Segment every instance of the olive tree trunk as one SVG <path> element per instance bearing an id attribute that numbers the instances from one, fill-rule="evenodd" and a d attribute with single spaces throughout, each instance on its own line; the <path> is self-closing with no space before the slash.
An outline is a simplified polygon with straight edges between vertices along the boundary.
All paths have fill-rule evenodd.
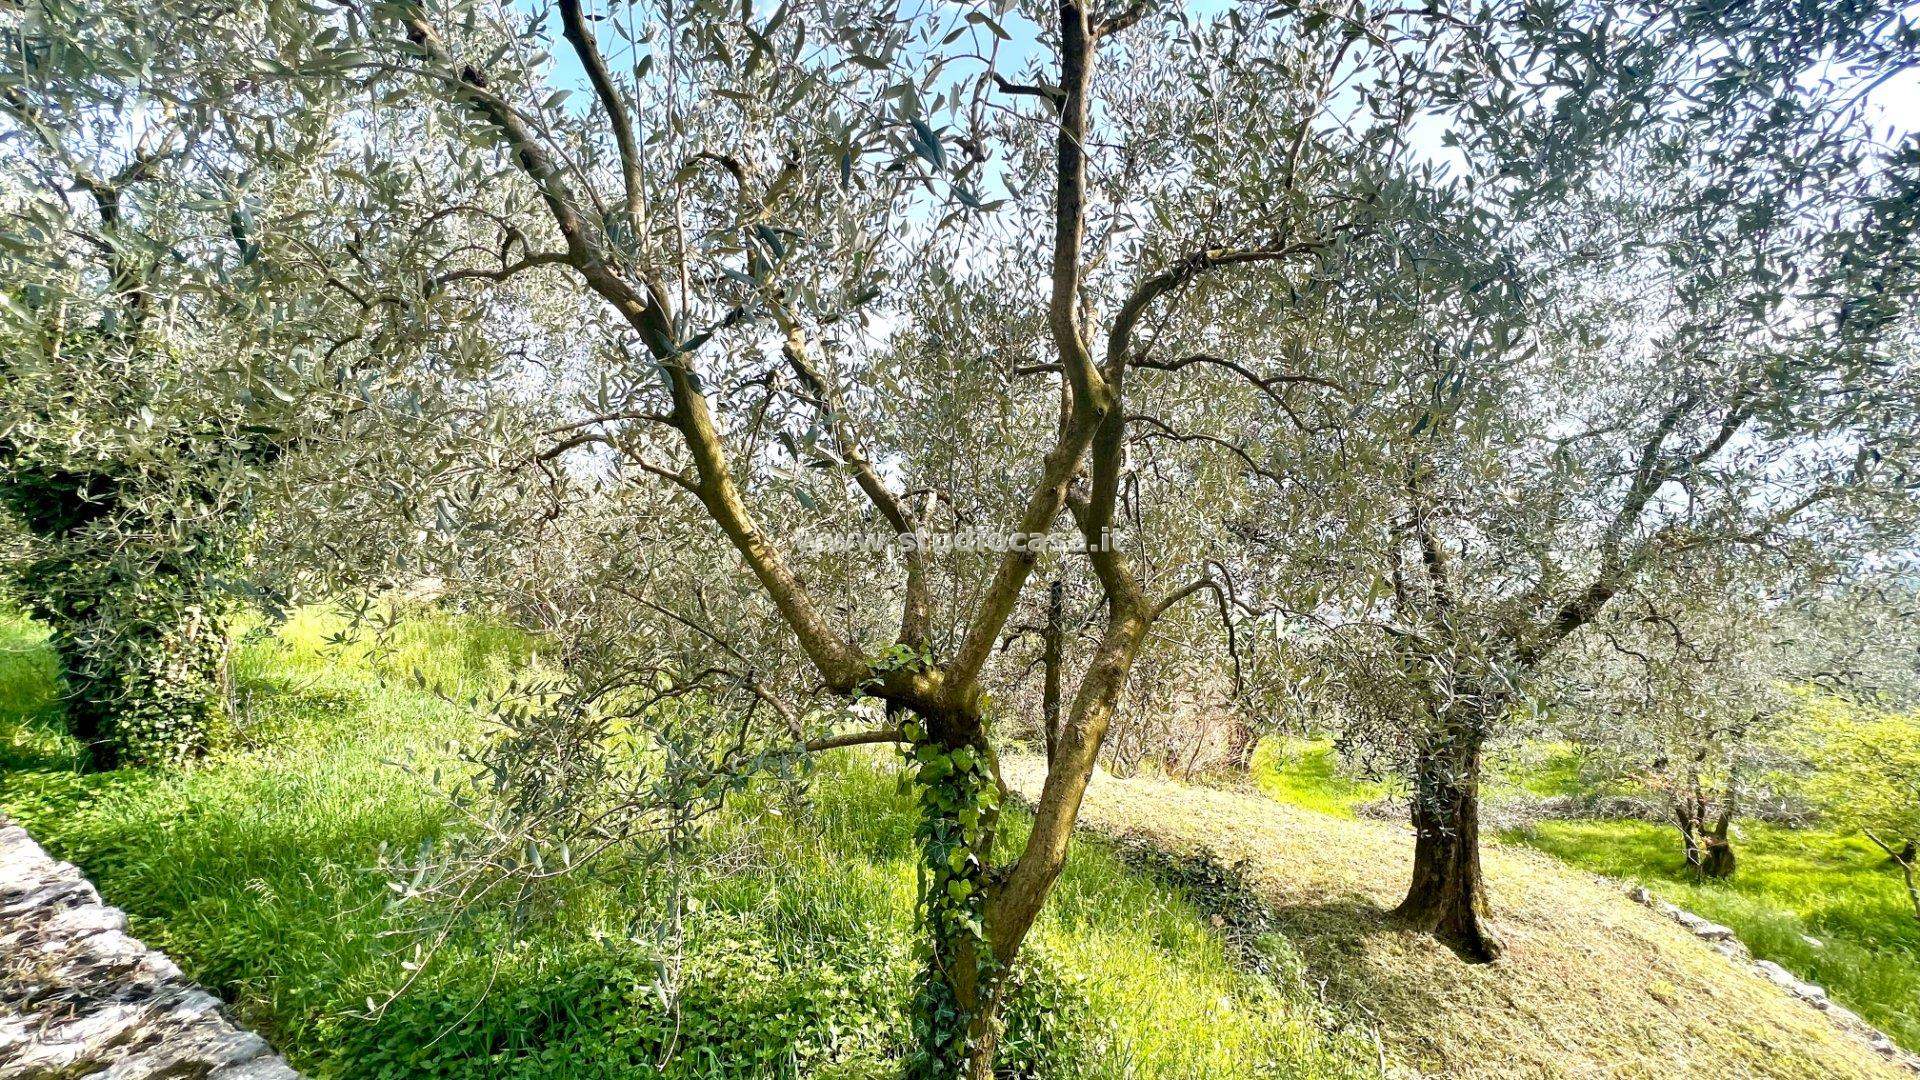
<path id="1" fill-rule="evenodd" d="M 1724 879 L 1733 875 L 1737 861 L 1730 839 L 1730 826 L 1735 808 L 1737 773 L 1730 775 L 1724 803 L 1719 817 L 1710 823 L 1707 790 L 1697 763 L 1689 772 L 1687 797 L 1673 800 L 1674 815 L 1682 840 L 1687 865 L 1707 878 Z"/>
<path id="2" fill-rule="evenodd" d="M 995 1050 L 1004 965 L 997 962 L 988 924 L 987 903 L 991 886 L 992 851 L 1003 790 L 994 756 L 979 715 L 922 713 L 906 726 L 920 814 L 916 835 L 920 848 L 918 904 L 924 962 L 913 1008 L 916 1047 L 908 1073 L 925 1080 L 942 1080 L 961 1075 L 989 1075 Z"/>
<path id="3" fill-rule="evenodd" d="M 1429 931 L 1469 962 L 1491 962 L 1501 954 L 1503 945 L 1486 924 L 1489 911 L 1479 852 L 1479 791 L 1482 766 L 1482 739 L 1476 734 L 1461 732 L 1442 745 L 1422 752 L 1417 764 L 1411 820 L 1416 834 L 1414 865 L 1409 892 L 1393 914 L 1415 928 Z"/>
<path id="4" fill-rule="evenodd" d="M 1064 867 L 1075 821 L 1108 727 L 1149 624 L 1172 600 L 1151 606 L 1115 560 L 1101 560 L 1112 598 L 1109 622 L 1061 723 L 1055 751 L 1033 810 L 1033 826 L 1016 861 L 994 868 L 991 855 L 1004 789 L 992 751 L 976 722 L 949 725 L 936 747 L 914 747 L 922 809 L 921 917 L 930 955 L 914 1017 L 922 1048 L 909 1072 L 929 1080 L 989 1080 L 993 1071 L 1008 975 L 1014 970 L 1024 941 Z"/>
<path id="5" fill-rule="evenodd" d="M 1043 655 L 1042 731 L 1046 758 L 1051 763 L 1059 737 L 1062 701 L 1062 675 L 1065 629 L 1064 583 L 1056 578 L 1049 586 L 1047 620 L 1042 632 Z"/>

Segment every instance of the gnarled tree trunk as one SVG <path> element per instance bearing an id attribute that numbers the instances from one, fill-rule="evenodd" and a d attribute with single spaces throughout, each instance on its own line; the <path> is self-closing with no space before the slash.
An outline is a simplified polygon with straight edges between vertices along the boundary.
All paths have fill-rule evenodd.
<path id="1" fill-rule="evenodd" d="M 1250 770 L 1253 757 L 1258 745 L 1259 737 L 1252 723 L 1236 709 L 1230 718 L 1225 759 L 1226 766 L 1236 773 L 1245 773 Z"/>
<path id="2" fill-rule="evenodd" d="M 1684 855 L 1688 866 L 1696 870 L 1701 867 L 1702 859 L 1699 841 L 1694 828 L 1693 818 L 1683 807 L 1675 805 L 1675 820 L 1682 837 Z"/>
<path id="3" fill-rule="evenodd" d="M 1732 812 L 1730 804 L 1720 817 L 1713 828 L 1707 832 L 1704 838 L 1704 855 L 1700 864 L 1700 871 L 1709 878 L 1724 879 L 1733 875 L 1736 859 L 1728 836 Z"/>
<path id="4" fill-rule="evenodd" d="M 1408 894 L 1393 914 L 1410 925 L 1430 932 L 1471 963 L 1491 962 L 1501 954 L 1504 945 L 1484 923 L 1489 913 L 1479 851 L 1479 788 L 1482 765 L 1481 737 L 1459 731 L 1445 744 L 1422 752 L 1417 767 L 1411 819 L 1416 833 L 1414 868 Z"/>
<path id="5" fill-rule="evenodd" d="M 1682 835 L 1686 860 L 1689 867 L 1709 878 L 1724 879 L 1733 875 L 1737 861 L 1729 838 L 1731 821 L 1734 813 L 1738 778 L 1737 771 L 1729 775 L 1724 805 L 1718 819 L 1709 825 L 1708 818 L 1709 797 L 1697 763 L 1706 756 L 1702 750 L 1688 776 L 1688 797 L 1673 799 L 1672 804 L 1677 826 Z"/>

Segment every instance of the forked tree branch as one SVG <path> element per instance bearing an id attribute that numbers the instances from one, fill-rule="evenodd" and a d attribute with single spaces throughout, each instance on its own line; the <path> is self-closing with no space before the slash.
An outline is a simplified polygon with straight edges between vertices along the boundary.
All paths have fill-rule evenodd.
<path id="1" fill-rule="evenodd" d="M 1142 441 L 1157 438 L 1182 443 L 1195 443 L 1220 446 L 1234 456 L 1252 473 L 1277 484 L 1285 482 L 1286 478 L 1258 464 L 1245 449 L 1229 440 L 1208 434 L 1178 431 L 1165 422 L 1153 416 L 1142 414 L 1134 414 L 1127 417 L 1128 423 L 1146 425 L 1153 429 L 1141 434 L 1138 438 Z"/>
<path id="2" fill-rule="evenodd" d="M 1057 441 L 1042 461 L 1041 474 L 1023 509 L 1018 531 L 1032 536 L 1047 533 L 1066 501 L 1067 487 L 1102 424 L 1117 411 L 1116 399 L 1094 363 L 1081 320 L 1086 190 L 1086 141 L 1094 50 L 1086 11 L 1078 0 L 1063 0 L 1059 6 L 1061 76 L 1055 163 L 1054 241 L 1051 258 L 1048 324 L 1070 396 Z M 972 686 L 985 665 L 1035 563 L 1036 555 L 1027 544 L 1003 554 L 948 668 L 957 686 Z"/>
<path id="3" fill-rule="evenodd" d="M 1686 415 L 1699 401 L 1698 395 L 1686 394 L 1663 414 L 1639 452 L 1629 486 L 1620 507 L 1600 540 L 1600 563 L 1592 579 L 1578 594 L 1555 610 L 1544 626 L 1517 649 L 1522 663 L 1533 664 L 1598 615 L 1608 602 L 1626 587 L 1627 579 L 1647 561 L 1717 544 L 1758 543 L 1764 538 L 1765 528 L 1737 534 L 1710 534 L 1675 543 L 1667 529 L 1626 552 L 1626 537 L 1640 524 L 1650 503 L 1665 485 L 1702 465 L 1726 448 L 1755 413 L 1752 398 L 1743 392 L 1734 399 L 1715 434 L 1693 452 L 1663 459 L 1665 446 Z M 1838 491 L 1822 487 L 1773 516 L 1772 524 L 1783 524 Z"/>
<path id="4" fill-rule="evenodd" d="M 612 79 L 585 17 L 579 0 L 559 0 L 564 35 L 574 50 L 602 106 L 607 111 L 620 162 L 626 201 L 625 215 L 636 244 L 646 247 L 647 227 L 643 163 L 631 113 Z"/>
<path id="5" fill-rule="evenodd" d="M 1135 361 L 1130 354 L 1135 328 L 1149 306 L 1158 298 L 1182 287 L 1210 269 L 1251 264 L 1282 261 L 1303 254 L 1317 253 L 1325 247 L 1325 242 L 1312 239 L 1249 249 L 1208 249 L 1197 251 L 1141 282 L 1121 305 L 1108 334 L 1104 367 L 1108 377 Z M 1223 366 L 1231 366 L 1226 361 L 1212 360 Z"/>
<path id="6" fill-rule="evenodd" d="M 569 262 L 596 293 L 616 307 L 663 369 L 673 402 L 672 424 L 682 435 L 693 461 L 697 480 L 677 480 L 696 495 L 759 580 L 813 664 L 836 692 L 851 693 L 866 675 L 867 666 L 854 648 L 830 628 L 789 566 L 756 523 L 732 475 L 723 444 L 705 396 L 694 377 L 682 344 L 676 340 L 669 295 L 655 267 L 640 267 L 641 287 L 637 288 L 610 267 L 604 247 L 578 213 L 573 192 L 518 113 L 490 87 L 485 74 L 472 64 L 458 65 L 416 1 L 401 7 L 399 16 L 410 41 L 432 62 L 453 73 L 461 98 L 484 117 L 513 153 L 513 161 L 536 185 L 568 246 Z"/>
<path id="7" fill-rule="evenodd" d="M 847 413 L 843 396 L 837 387 L 814 362 L 804 330 L 781 302 L 772 307 L 787 336 L 782 352 L 795 372 L 820 403 L 834 432 L 840 455 L 853 470 L 856 483 L 897 535 L 913 534 L 917 529 L 916 521 L 871 463 Z M 918 544 L 908 544 L 902 553 L 906 564 L 906 591 L 898 639 L 904 644 L 918 646 L 924 643 L 929 632 L 932 605 L 926 559 Z"/>

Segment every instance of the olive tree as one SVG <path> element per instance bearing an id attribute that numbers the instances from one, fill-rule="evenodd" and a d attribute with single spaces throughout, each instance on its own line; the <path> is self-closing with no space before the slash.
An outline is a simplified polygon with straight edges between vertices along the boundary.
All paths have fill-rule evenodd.
<path id="1" fill-rule="evenodd" d="M 1849 705 L 1843 702 L 1827 702 L 1810 723 L 1817 775 L 1814 787 L 1833 821 L 1857 828 L 1882 851 L 1902 875 L 1909 898 L 1913 901 L 1917 919 L 1920 913 L 1920 809 L 1920 726 L 1912 716 Z"/>
<path id="2" fill-rule="evenodd" d="M 21 528 L 22 542 L 8 557 L 8 584 L 30 612 L 47 623 L 64 672 L 71 729 L 98 765 L 171 763 L 205 751 L 223 722 L 228 622 L 247 593 L 243 561 L 256 522 L 253 494 L 320 403 L 295 398 L 314 333 L 312 307 L 278 264 L 279 231 L 318 199 L 310 170 L 326 124 L 278 129 L 270 122 L 295 104 L 252 83 L 248 75 L 266 32 L 259 12 L 229 20 L 212 36 L 193 19 L 150 19 L 140 5 L 29 4 L 5 34 L 7 65 L 0 92 L 0 330 L 0 500 Z"/>
<path id="3" fill-rule="evenodd" d="M 1920 721 L 1916 721 L 1916 679 L 1920 677 L 1920 609 L 1916 609 L 1910 567 L 1897 562 L 1879 572 L 1798 598 L 1777 619 L 1795 671 L 1816 691 L 1803 702 L 1800 745 L 1814 767 L 1807 787 L 1828 821 L 1860 830 L 1900 872 L 1920 918 L 1920 896 L 1915 877 L 1920 871 Z"/>
<path id="4" fill-rule="evenodd" d="M 1556 729 L 1587 750 L 1590 771 L 1631 784 L 1655 799 L 1678 831 L 1687 865 L 1708 878 L 1731 877 L 1737 861 L 1730 830 L 1735 817 L 1788 809 L 1799 770 L 1790 735 L 1798 719 L 1795 677 L 1764 597 L 1747 582 L 1709 566 L 1681 566 L 1671 580 L 1645 585 L 1617 601 L 1556 661 L 1557 677 L 1572 685 L 1555 703 Z"/>
<path id="5" fill-rule="evenodd" d="M 1809 225 L 1819 210 L 1776 206 L 1753 251 L 1721 235 L 1779 175 L 1755 166 L 1812 152 L 1808 191 L 1848 174 L 1846 108 L 1835 105 L 1724 165 L 1735 182 L 1719 195 L 1711 157 L 1764 125 L 1763 78 L 1694 110 L 1666 108 L 1711 81 L 1712 35 L 1773 45 L 1781 19 L 1749 27 L 1470 9 L 1372 14 L 1340 4 L 1194 18 L 1148 5 L 910 9 L 846 2 L 758 11 L 711 4 L 505 8 L 348 2 L 289 13 L 265 73 L 306 94 L 369 103 L 356 115 L 359 233 L 439 244 L 431 260 L 398 259 L 346 286 L 361 306 L 455 354 L 498 344 L 456 339 L 451 314 L 503 308 L 531 290 L 554 351 L 502 366 L 476 400 L 526 406 L 542 390 L 555 414 L 508 451 L 496 421 L 448 419 L 480 443 L 481 474 L 654 485 L 730 550 L 749 594 L 808 668 L 807 707 L 770 703 L 764 660 L 727 639 L 750 618 L 707 619 L 686 583 L 649 598 L 740 700 L 793 719 L 803 748 L 891 742 L 907 747 L 922 811 L 920 1069 L 986 1075 L 1006 977 L 1061 868 L 1088 779 L 1153 624 L 1202 594 L 1248 601 L 1198 556 L 1149 559 L 1105 539 L 1135 514 L 1191 495 L 1136 464 L 1155 441 L 1220 452 L 1289 493 L 1360 492 L 1355 565 L 1401 606 L 1385 622 L 1424 689 L 1411 762 L 1424 796 L 1411 915 L 1484 951 L 1473 820 L 1481 739 L 1509 696 L 1502 673 L 1543 656 L 1658 552 L 1773 535 L 1795 506 L 1702 471 L 1722 451 L 1779 464 L 1741 439 L 1750 424 L 1797 452 L 1828 447 L 1810 432 L 1872 428 L 1868 474 L 1895 472 L 1886 395 L 1844 402 L 1842 362 L 1873 370 L 1872 340 L 1900 306 L 1846 305 L 1836 364 L 1814 363 L 1815 316 L 1781 327 L 1769 316 L 1900 296 L 1909 270 L 1902 164 L 1829 188 L 1860 201 L 1830 245 Z M 1061 704 L 1034 829 L 1001 858 L 990 670 L 1043 559 L 1034 543 L 1065 521 L 1101 602 L 1092 641 Z M 1603 255 L 1591 261 L 1542 205 L 1580 183 L 1589 141 L 1640 125 L 1657 133 L 1610 157 L 1675 186 L 1644 223 L 1677 258 L 1663 281 L 1635 275 L 1647 247 L 1581 218 Z M 1526 474 L 1555 497 L 1489 524 L 1477 482 L 1515 461 L 1513 433 L 1568 434 L 1547 399 L 1600 426 Z M 950 555 L 913 543 L 862 558 L 813 558 L 802 538 L 867 527 L 899 536 L 983 523 L 1016 541 Z M 1512 169 L 1453 180 L 1418 145 L 1424 106 L 1449 108 L 1472 158 Z M 1571 306 L 1531 337 L 1539 278 L 1562 289 L 1625 281 L 1643 308 Z M 1818 20 L 1786 52 L 1851 60 L 1870 13 Z M 1493 525 L 1539 573 L 1482 584 L 1477 531 Z M 804 728 L 847 715 L 824 700 L 879 703 L 877 726 L 816 737 Z M 1665 336 L 1593 331 L 1660 325 L 1661 299 L 1699 316 Z M 1670 494 L 1699 483 L 1713 510 L 1670 512 Z M 1559 184 L 1528 195 L 1527 154 L 1542 156 Z M 1205 402 L 1257 402 L 1261 415 L 1224 432 L 1233 417 Z M 1631 360 L 1627 394 L 1606 393 L 1603 366 Z M 1301 449 L 1279 458 L 1243 445 L 1249 431 Z M 739 760 L 710 745 L 703 768 L 730 774 Z M 1529 385 L 1574 373 L 1557 395 Z M 1404 338 L 1367 333 L 1376 315 Z"/>
<path id="6" fill-rule="evenodd" d="M 1316 627 L 1349 706 L 1350 741 L 1384 748 L 1411 780 L 1416 841 L 1412 884 L 1397 913 L 1480 961 L 1499 954 L 1479 867 L 1478 806 L 1485 745 L 1527 702 L 1543 663 L 1645 577 L 1712 549 L 1770 550 L 1792 560 L 1837 561 L 1901 543 L 1911 482 L 1916 145 L 1911 135 L 1871 129 L 1863 89 L 1912 65 L 1910 32 L 1894 10 L 1836 12 L 1816 20 L 1768 7 L 1734 23 L 1706 13 L 1599 4 L 1488 27 L 1488 48 L 1513 62 L 1482 97 L 1465 97 L 1445 129 L 1463 179 L 1408 209 L 1406 226 L 1348 281 L 1378 281 L 1304 308 L 1289 294 L 1257 310 L 1327 364 L 1307 371 L 1348 381 L 1356 406 L 1303 427 L 1291 413 L 1215 431 L 1274 474 L 1265 543 L 1276 564 L 1261 569 L 1267 600 Z M 1830 61 L 1844 76 L 1822 82 L 1796 77 Z M 1530 98 L 1524 88 L 1544 83 L 1563 92 Z"/>
<path id="7" fill-rule="evenodd" d="M 561 406 L 545 425 L 472 423 L 495 475 L 656 484 L 733 552 L 753 610 L 769 613 L 808 668 L 807 693 L 880 705 L 880 726 L 806 739 L 803 748 L 891 742 L 907 747 L 923 813 L 921 913 L 927 963 L 917 1008 L 919 1069 L 930 1074 L 989 1074 L 999 1005 L 1024 940 L 1061 870 L 1087 781 L 1151 627 L 1179 603 L 1224 587 L 1196 556 L 1149 561 L 1107 539 L 1135 506 L 1175 497 L 1129 464 L 1145 396 L 1207 369 L 1208 309 L 1235 301 L 1237 276 L 1281 287 L 1379 217 L 1368 206 L 1406 151 L 1423 72 L 1440 64 L 1456 20 L 1380 18 L 1340 5 L 1197 20 L 1147 5 L 1023 7 L 1004 2 L 910 11 L 849 1 L 762 11 L 705 3 L 510 8 L 346 2 L 322 14 L 290 13 L 266 73 L 306 93 L 374 103 L 358 114 L 357 210 L 389 236 L 446 241 L 441 258 L 342 283 L 383 320 L 436 335 L 462 303 L 503 308 L 530 281 L 558 351 L 540 358 Z M 989 672 L 1043 555 L 1036 544 L 1064 521 L 1100 600 L 1091 642 L 1061 708 L 1029 838 L 1002 860 Z M 771 703 L 763 662 L 719 631 L 748 621 L 707 617 L 700 592 L 678 587 L 644 598 L 703 652 L 734 698 L 807 726 L 845 711 Z M 869 520 L 894 537 L 985 524 L 1011 540 L 950 555 L 909 543 L 867 559 L 811 557 L 803 536 L 860 529 Z M 1315 127 L 1313 105 L 1356 92 L 1350 126 Z M 503 372 L 491 399 L 526 417 L 530 395 Z M 709 746 L 705 767 L 731 776 L 740 760 Z M 515 715 L 549 718 L 570 686 Z M 927 408 L 948 409 L 944 433 L 925 423 Z"/>
<path id="8" fill-rule="evenodd" d="M 1862 829 L 1902 870 L 1911 865 L 1911 722 L 1905 715 L 1915 663 L 1910 589 L 1884 568 L 1835 582 L 1799 575 L 1782 580 L 1775 559 L 1687 563 L 1634 587 L 1592 624 L 1590 631 L 1555 659 L 1552 730 L 1585 748 L 1592 770 L 1603 779 L 1628 782 L 1658 797 L 1681 834 L 1687 863 L 1708 876 L 1727 877 L 1735 864 L 1728 827 L 1735 816 L 1804 815 L 1810 802 L 1827 821 Z"/>

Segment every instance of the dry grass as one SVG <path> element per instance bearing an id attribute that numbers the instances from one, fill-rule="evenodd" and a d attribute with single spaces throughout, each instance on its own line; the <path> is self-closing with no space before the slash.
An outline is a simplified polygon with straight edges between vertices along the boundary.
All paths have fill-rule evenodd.
<path id="1" fill-rule="evenodd" d="M 1469 966 L 1428 937 L 1398 928 L 1387 916 L 1410 870 L 1411 840 L 1405 828 L 1341 818 L 1276 803 L 1257 794 L 1200 788 L 1149 778 L 1123 779 L 1101 775 L 1089 790 L 1082 822 L 1103 832 L 1141 834 L 1176 852 L 1208 848 L 1227 863 L 1241 861 L 1332 1004 L 1371 1019 L 1396 1066 L 1405 1071 L 1452 1078 L 1749 1078 L 1912 1077 L 1804 1003 L 1793 1000 L 1604 882 L 1534 852 L 1490 845 L 1484 863 L 1507 956 L 1494 965 Z M 1037 794 L 1041 772 L 1036 760 L 1007 761 L 1006 780 L 1027 795 Z"/>

